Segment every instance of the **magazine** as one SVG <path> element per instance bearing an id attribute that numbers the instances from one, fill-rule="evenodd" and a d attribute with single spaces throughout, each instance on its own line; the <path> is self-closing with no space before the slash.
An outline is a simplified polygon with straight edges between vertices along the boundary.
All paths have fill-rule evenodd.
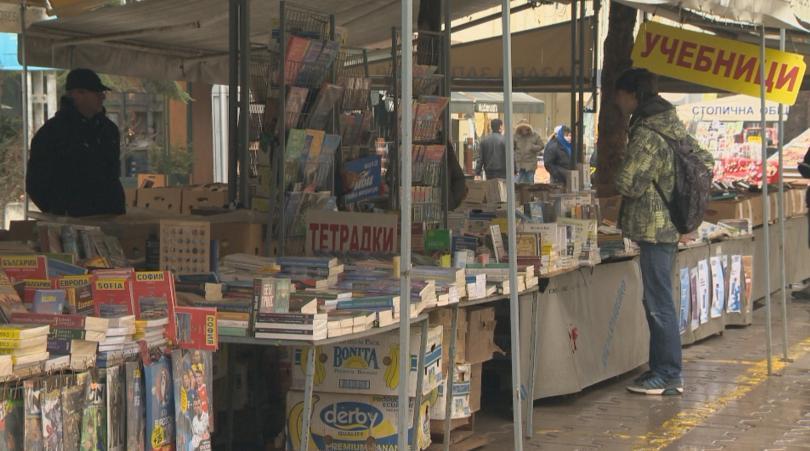
<path id="1" fill-rule="evenodd" d="M 688 330 L 690 319 L 690 309 L 691 293 L 689 269 L 687 268 L 681 268 L 680 273 L 680 299 L 679 330 L 682 335 Z"/>
<path id="2" fill-rule="evenodd" d="M 17 399 L 13 400 L 8 400 L 0 401 L 0 449 L 7 450 L 19 450 L 23 449 L 23 438 L 24 404 L 22 400 Z"/>
<path id="3" fill-rule="evenodd" d="M 712 293 L 712 300 L 710 312 L 711 318 L 717 318 L 721 317 L 724 309 L 724 304 L 726 299 L 725 292 L 725 278 L 720 257 L 715 256 L 710 258 L 710 266 Z"/>
<path id="4" fill-rule="evenodd" d="M 175 437 L 174 408 L 171 369 L 169 361 L 165 356 L 161 356 L 149 365 L 144 366 L 144 375 L 145 387 L 149 387 L 146 396 L 146 450 L 154 450 L 171 451 L 174 447 Z"/>
<path id="5" fill-rule="evenodd" d="M 741 278 L 742 274 L 742 257 L 739 255 L 732 255 L 731 262 L 729 288 L 729 294 L 727 306 L 727 313 L 740 313 L 742 310 L 741 306 L 742 282 Z"/>
<path id="6" fill-rule="evenodd" d="M 344 92 L 344 88 L 338 85 L 328 83 L 324 83 L 320 88 L 306 125 L 307 128 L 319 130 L 324 130 L 327 126 L 332 118 L 331 114 L 338 102 L 340 102 Z"/>
<path id="7" fill-rule="evenodd" d="M 174 350 L 172 354 L 172 361 L 173 373 L 179 376 L 174 379 L 174 386 L 177 440 L 178 451 L 211 450 L 210 433 L 212 424 L 207 380 L 207 370 L 210 366 L 210 360 L 206 361 L 205 355 L 210 356 L 210 353 L 196 350 Z"/>
<path id="8" fill-rule="evenodd" d="M 126 428 L 127 444 L 126 449 L 129 451 L 142 451 L 144 448 L 144 436 L 145 432 L 144 427 L 145 416 L 143 392 L 144 388 L 143 383 L 142 371 L 140 362 L 136 361 L 125 363 L 126 374 L 125 376 L 127 397 L 126 398 Z"/>
<path id="9" fill-rule="evenodd" d="M 81 428 L 81 436 L 80 451 L 102 451 L 106 450 L 106 395 L 105 384 L 100 377 L 96 380 L 89 380 L 85 387 L 84 400 Z"/>
<path id="10" fill-rule="evenodd" d="M 341 171 L 341 181 L 343 197 L 346 204 L 354 203 L 378 197 L 380 192 L 382 178 L 381 173 L 381 157 L 377 155 L 367 157 L 345 163 Z"/>
<path id="11" fill-rule="evenodd" d="M 110 367 L 106 369 L 106 387 L 107 391 L 106 396 L 107 418 L 107 450 L 125 450 L 126 424 L 126 405 L 124 401 L 124 376 L 120 365 Z"/>
<path id="12" fill-rule="evenodd" d="M 35 380 L 27 380 L 23 382 L 25 395 L 24 406 L 25 413 L 24 417 L 24 450 L 33 451 L 44 450 L 42 435 L 42 427 L 40 403 L 40 397 L 41 389 L 35 386 Z"/>
<path id="13" fill-rule="evenodd" d="M 56 451 L 61 451 L 64 449 L 63 444 L 63 425 L 61 401 L 61 390 L 55 389 L 47 392 L 41 393 L 41 419 L 43 440 L 45 449 Z"/>
<path id="14" fill-rule="evenodd" d="M 65 389 L 61 392 L 62 402 L 63 440 L 63 447 L 65 451 L 74 451 L 79 450 L 81 432 L 82 408 L 85 388 L 83 384 L 82 385 L 76 384 Z"/>

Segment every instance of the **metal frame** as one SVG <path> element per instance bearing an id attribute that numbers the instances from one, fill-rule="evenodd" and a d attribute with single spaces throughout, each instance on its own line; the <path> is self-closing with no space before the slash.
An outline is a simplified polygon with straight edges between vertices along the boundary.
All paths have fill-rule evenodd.
<path id="1" fill-rule="evenodd" d="M 27 176 L 27 165 L 30 151 L 29 147 L 30 143 L 29 130 L 30 125 L 28 120 L 29 110 L 28 80 L 29 74 L 26 51 L 27 41 L 27 26 L 26 22 L 27 0 L 20 0 L 20 23 L 21 27 L 20 40 L 20 61 L 23 67 L 22 77 L 23 105 L 22 112 L 23 118 L 22 122 L 23 126 L 22 140 L 23 162 L 22 166 L 23 178 L 25 180 Z M 26 188 L 24 191 L 24 198 L 23 202 L 24 214 L 24 219 L 28 220 L 29 206 L 29 196 Z"/>
<path id="2" fill-rule="evenodd" d="M 772 358 L 772 323 L 771 300 L 770 261 L 768 257 L 770 253 L 770 222 L 771 216 L 769 194 L 769 188 L 767 178 L 767 140 L 764 135 L 766 128 L 766 83 L 762 82 L 760 86 L 761 128 L 762 133 L 761 146 L 762 184 L 763 222 L 764 238 L 765 272 L 765 283 L 766 335 L 767 375 L 773 375 Z M 761 29 L 760 61 L 765 61 L 766 37 L 766 28 L 762 24 Z M 765 64 L 760 64 L 760 80 L 766 80 Z"/>
<path id="3" fill-rule="evenodd" d="M 239 83 L 240 87 L 239 100 L 240 119 L 238 125 L 239 138 L 238 143 L 239 167 L 239 203 L 245 208 L 249 207 L 248 190 L 249 167 L 250 113 L 250 44 L 249 40 L 250 34 L 250 19 L 249 8 L 250 0 L 239 0 Z"/>
<path id="4" fill-rule="evenodd" d="M 238 58 L 239 11 L 238 4 L 238 0 L 229 0 L 229 79 L 228 102 L 228 195 L 230 204 L 235 204 L 237 197 L 237 175 L 238 145 L 239 138 L 238 129 L 238 102 L 237 98 L 239 73 Z"/>
<path id="5" fill-rule="evenodd" d="M 782 305 L 783 341 L 783 355 L 782 360 L 786 362 L 790 361 L 789 355 L 788 320 L 788 304 L 786 272 L 785 227 L 784 188 L 784 160 L 783 156 L 784 138 L 784 105 L 780 103 L 778 107 L 778 164 L 779 186 L 778 208 L 780 237 L 779 252 L 780 276 L 780 287 Z M 780 34 L 779 51 L 785 51 L 786 30 L 782 27 Z"/>

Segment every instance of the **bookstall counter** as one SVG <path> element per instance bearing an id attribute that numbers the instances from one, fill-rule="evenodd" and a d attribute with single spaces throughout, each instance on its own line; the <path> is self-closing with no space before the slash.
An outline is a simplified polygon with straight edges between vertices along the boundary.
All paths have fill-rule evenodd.
<path id="1" fill-rule="evenodd" d="M 810 278 L 810 248 L 808 244 L 808 216 L 803 216 L 785 219 L 785 260 L 786 280 L 788 284 L 801 282 Z M 756 243 L 754 257 L 754 268 L 753 300 L 758 301 L 764 299 L 766 294 L 764 268 L 765 257 L 763 244 L 764 240 L 764 227 L 753 229 Z M 778 292 L 780 283 L 779 262 L 779 227 L 777 223 L 769 228 L 771 238 L 772 248 L 770 253 L 771 281 L 772 294 Z"/>

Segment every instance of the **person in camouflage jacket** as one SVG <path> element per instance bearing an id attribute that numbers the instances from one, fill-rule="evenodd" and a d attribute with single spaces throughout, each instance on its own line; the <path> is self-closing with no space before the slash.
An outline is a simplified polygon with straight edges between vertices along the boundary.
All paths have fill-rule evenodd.
<path id="1" fill-rule="evenodd" d="M 650 331 L 649 370 L 636 379 L 628 389 L 632 392 L 651 395 L 675 395 L 683 393 L 681 346 L 679 324 L 672 293 L 672 272 L 680 236 L 670 217 L 670 213 L 656 186 L 664 193 L 673 193 L 675 186 L 674 150 L 664 137 L 675 140 L 690 139 L 673 106 L 658 94 L 656 76 L 645 69 L 628 69 L 616 81 L 616 103 L 625 115 L 630 115 L 629 141 L 616 181 L 616 188 L 623 197 L 620 219 L 620 225 L 625 237 L 635 241 L 641 249 L 639 264 L 641 268 L 643 287 L 643 302 Z M 693 142 L 709 169 L 714 165 L 711 155 Z"/>

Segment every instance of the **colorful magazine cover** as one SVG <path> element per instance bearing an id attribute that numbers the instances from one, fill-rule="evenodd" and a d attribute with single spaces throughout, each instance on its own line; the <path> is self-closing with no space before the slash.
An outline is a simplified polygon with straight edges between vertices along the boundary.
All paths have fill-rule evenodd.
<path id="1" fill-rule="evenodd" d="M 65 451 L 75 451 L 79 450 L 81 434 L 81 429 L 82 411 L 85 386 L 78 384 L 71 386 L 61 391 L 62 403 L 63 439 L 63 447 Z"/>
<path id="2" fill-rule="evenodd" d="M 0 401 L 0 450 L 23 450 L 23 444 L 24 404 L 22 400 L 16 399 L 14 400 L 8 400 Z"/>
<path id="3" fill-rule="evenodd" d="M 698 298 L 700 305 L 700 323 L 704 324 L 708 322 L 710 317 L 711 291 L 710 285 L 711 283 L 711 277 L 709 268 L 709 264 L 707 260 L 702 260 L 698 262 Z"/>
<path id="4" fill-rule="evenodd" d="M 102 451 L 106 450 L 106 395 L 105 383 L 100 379 L 90 381 L 86 386 L 85 390 L 84 403 L 81 427 L 81 438 L 80 451 Z"/>
<path id="5" fill-rule="evenodd" d="M 125 363 L 126 375 L 125 374 L 126 387 L 126 407 L 127 415 L 126 417 L 127 451 L 143 451 L 144 447 L 144 437 L 145 433 L 144 424 L 145 419 L 144 398 L 143 375 L 140 362 L 135 361 Z"/>
<path id="6" fill-rule="evenodd" d="M 24 406 L 25 413 L 24 424 L 24 450 L 37 451 L 44 450 L 42 435 L 41 408 L 40 407 L 40 395 L 41 391 L 35 384 L 33 380 L 26 380 L 24 383 L 24 391 L 25 395 Z"/>
<path id="7" fill-rule="evenodd" d="M 208 388 L 213 377 L 212 367 L 212 352 L 196 350 L 175 350 L 172 355 L 173 374 L 177 375 L 174 380 L 178 450 L 188 451 L 205 450 L 211 450 L 211 431 L 213 431 L 213 418 L 212 405 Z"/>
<path id="8" fill-rule="evenodd" d="M 341 182 L 344 201 L 348 204 L 378 197 L 380 193 L 381 181 L 381 157 L 377 155 L 371 156 L 347 162 L 343 166 L 341 173 Z"/>
<path id="9" fill-rule="evenodd" d="M 721 257 L 716 256 L 711 258 L 710 263 L 710 269 L 712 281 L 712 301 L 710 313 L 711 318 L 717 318 L 721 317 L 724 309 L 724 304 L 726 299 L 725 292 L 725 280 Z"/>
<path id="10" fill-rule="evenodd" d="M 700 310 L 698 298 L 698 271 L 696 267 L 690 269 L 690 282 L 691 300 L 690 304 L 691 310 L 691 323 L 690 328 L 692 332 L 700 326 Z"/>
<path id="11" fill-rule="evenodd" d="M 164 355 L 151 364 L 144 367 L 144 375 L 145 385 L 148 389 L 146 396 L 146 450 L 152 450 L 173 451 L 175 441 L 174 407 L 171 369 L 169 361 Z"/>
<path id="12" fill-rule="evenodd" d="M 742 274 L 742 257 L 739 255 L 733 255 L 731 261 L 729 288 L 729 294 L 727 306 L 727 313 L 740 313 L 742 310 L 742 282 L 741 278 Z"/>
<path id="13" fill-rule="evenodd" d="M 41 402 L 42 432 L 44 445 L 46 450 L 61 451 L 64 449 L 63 444 L 63 425 L 61 401 L 61 390 L 55 389 L 50 391 L 41 393 Z"/>
<path id="14" fill-rule="evenodd" d="M 179 306 L 176 309 L 177 337 L 177 343 L 181 348 L 188 349 L 199 349 L 216 351 L 218 347 L 218 329 L 216 316 L 217 312 L 216 308 L 210 308 Z"/>
<path id="15" fill-rule="evenodd" d="M 120 365 L 110 367 L 106 369 L 106 387 L 107 391 L 106 396 L 107 418 L 107 450 L 125 450 L 126 426 L 126 406 L 124 400 L 124 391 L 125 387 L 124 380 L 124 376 Z"/>
<path id="16" fill-rule="evenodd" d="M 680 305 L 679 326 L 679 330 L 681 334 L 685 333 L 689 326 L 690 318 L 689 314 L 690 312 L 689 308 L 691 299 L 689 268 L 682 268 L 680 271 Z"/>

